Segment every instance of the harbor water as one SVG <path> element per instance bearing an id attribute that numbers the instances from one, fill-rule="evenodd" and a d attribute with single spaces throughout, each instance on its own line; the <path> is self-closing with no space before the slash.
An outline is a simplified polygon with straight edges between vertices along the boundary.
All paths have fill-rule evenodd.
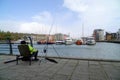
<path id="1" fill-rule="evenodd" d="M 97 43 L 95 44 L 97 45 L 78 45 L 80 46 L 76 45 L 54 45 L 56 44 L 52 45 L 48 45 L 47 54 L 47 56 L 58 57 L 64 57 L 73 58 L 88 59 L 100 59 L 105 60 L 103 59 L 108 60 L 120 60 L 120 44 L 113 43 L 99 42 Z M 39 50 L 39 56 L 43 56 L 46 54 L 42 53 L 44 48 L 47 46 L 46 45 L 42 45 L 34 44 L 33 46 Z M 5 50 L 7 46 L 7 44 L 0 44 L 0 48 L 3 48 L 1 49 L 0 49 L 0 53 L 2 53 L 9 54 L 9 50 Z M 13 46 L 13 54 L 19 54 L 19 50 L 18 52 L 17 45 L 19 44 L 12 44 Z"/>

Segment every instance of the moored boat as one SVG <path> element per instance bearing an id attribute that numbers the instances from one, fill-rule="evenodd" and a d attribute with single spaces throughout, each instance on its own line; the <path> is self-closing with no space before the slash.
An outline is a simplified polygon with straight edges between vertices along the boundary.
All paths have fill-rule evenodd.
<path id="1" fill-rule="evenodd" d="M 55 42 L 53 41 L 47 41 L 43 40 L 45 41 L 41 40 L 36 43 L 38 44 L 55 44 Z"/>
<path id="2" fill-rule="evenodd" d="M 55 41 L 56 45 L 60 45 L 65 44 L 65 41 L 56 41 L 56 43 Z"/>
<path id="3" fill-rule="evenodd" d="M 36 44 L 46 44 L 46 40 L 40 40 L 36 42 L 38 43 Z"/>
<path id="4" fill-rule="evenodd" d="M 80 40 L 78 40 L 74 43 L 77 45 L 82 45 L 82 41 Z"/>
<path id="5" fill-rule="evenodd" d="M 65 45 L 72 45 L 73 43 L 73 42 L 72 38 L 66 38 L 65 41 Z"/>
<path id="6" fill-rule="evenodd" d="M 96 40 L 95 42 L 94 37 L 88 37 L 86 43 L 88 45 L 95 45 L 96 44 Z"/>

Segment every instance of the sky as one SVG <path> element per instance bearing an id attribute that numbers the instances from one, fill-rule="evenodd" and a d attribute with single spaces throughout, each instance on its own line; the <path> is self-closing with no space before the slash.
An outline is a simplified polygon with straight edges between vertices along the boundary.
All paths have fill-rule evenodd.
<path id="1" fill-rule="evenodd" d="M 94 29 L 104 29 L 105 32 L 117 32 L 120 27 L 120 0 L 0 0 L 0 30 L 5 31 L 17 32 L 26 33 L 45 34 L 52 34 L 59 33 L 68 34 L 73 38 L 85 36 L 91 36 L 93 33 Z"/>

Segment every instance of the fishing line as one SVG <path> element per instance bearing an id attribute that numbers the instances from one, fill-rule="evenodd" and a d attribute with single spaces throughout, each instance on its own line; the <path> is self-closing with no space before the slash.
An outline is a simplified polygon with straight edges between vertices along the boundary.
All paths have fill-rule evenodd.
<path id="1" fill-rule="evenodd" d="M 49 40 L 50 34 L 52 30 L 54 22 L 51 24 L 51 25 L 48 36 L 47 37 L 46 45 L 45 46 L 42 52 L 45 54 L 45 59 L 51 62 L 58 63 L 56 60 L 48 58 L 47 55 L 48 50 L 48 46 L 49 42 L 48 44 Z M 54 46 L 53 47 L 54 50 L 58 56 L 59 58 L 60 56 Z"/>
<path id="2" fill-rule="evenodd" d="M 54 50 L 57 54 L 58 57 L 60 57 L 59 53 L 57 51 L 53 45 L 52 45 Z"/>
<path id="3" fill-rule="evenodd" d="M 46 44 L 43 50 L 44 53 L 46 53 L 45 57 L 46 56 L 47 56 L 48 44 L 50 33 L 51 33 L 54 22 L 51 24 L 51 25 L 47 38 Z"/>

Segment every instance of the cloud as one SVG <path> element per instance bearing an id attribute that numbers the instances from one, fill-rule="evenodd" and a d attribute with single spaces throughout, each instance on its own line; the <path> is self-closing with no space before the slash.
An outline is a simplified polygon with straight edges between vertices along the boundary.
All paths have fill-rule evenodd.
<path id="1" fill-rule="evenodd" d="M 57 29 L 53 26 L 41 23 L 35 22 L 24 22 L 26 23 L 22 23 L 20 26 L 19 32 L 27 33 L 31 33 L 44 34 L 52 34 L 56 33 L 56 29 L 58 32 L 62 29 L 58 28 L 60 29 Z"/>
<path id="2" fill-rule="evenodd" d="M 53 22 L 52 20 L 53 20 L 51 13 L 46 11 L 44 11 L 40 13 L 31 17 L 31 20 L 27 21 L 14 21 L 10 20 L 6 21 L 0 21 L 0 24 L 1 30 L 14 32 L 29 33 L 45 34 L 49 34 L 49 31 Z M 54 31 L 53 29 L 51 33 L 55 32 L 55 30 Z"/>
<path id="3" fill-rule="evenodd" d="M 18 21 L 11 21 L 13 20 L 7 21 L 0 21 L 0 28 L 4 30 L 15 32 L 33 33 L 42 34 L 46 33 L 49 34 L 49 31 L 50 33 L 51 34 L 58 33 L 62 33 L 67 34 L 69 33 L 74 36 L 81 36 L 84 31 L 84 33 L 85 36 L 89 36 L 92 35 L 94 29 L 101 28 L 107 30 L 105 31 L 110 31 L 112 28 L 112 31 L 117 31 L 120 27 L 119 28 L 120 24 L 120 11 L 119 0 L 64 0 L 64 2 L 61 6 L 61 8 L 60 8 L 53 13 L 48 11 L 45 11 L 37 13 L 32 16 L 29 16 L 29 21 L 25 20 L 22 18 L 24 20 Z M 50 31 L 50 29 L 52 25 L 51 33 Z M 83 27 L 83 23 L 84 25 L 84 30 Z"/>
<path id="4" fill-rule="evenodd" d="M 114 27 L 114 29 L 116 29 L 120 28 L 117 26 L 119 26 L 120 18 L 120 8 L 119 3 L 120 1 L 118 0 L 64 0 L 64 2 L 63 6 L 70 10 L 71 11 L 78 13 L 78 15 L 77 15 L 82 22 L 86 28 L 86 29 L 91 27 L 90 31 L 91 29 L 91 33 L 93 29 L 98 28 L 102 28 L 107 30 L 111 29 L 111 25 L 112 26 L 116 26 L 116 28 Z"/>
<path id="5" fill-rule="evenodd" d="M 38 14 L 33 16 L 32 19 L 34 21 L 47 24 L 50 23 L 54 22 L 53 21 L 53 18 L 50 12 L 46 11 L 44 11 Z"/>
<path id="6" fill-rule="evenodd" d="M 19 25 L 22 23 L 20 22 L 9 20 L 5 20 L 7 21 L 0 21 L 0 30 L 4 31 L 8 31 L 17 32 L 19 29 Z"/>
<path id="7" fill-rule="evenodd" d="M 26 23 L 22 23 L 20 26 L 19 32 L 30 33 L 41 33 L 41 28 L 42 30 L 43 25 L 36 22 L 24 22 Z"/>
<path id="8" fill-rule="evenodd" d="M 50 12 L 46 11 L 44 11 L 40 13 L 32 16 L 31 19 L 32 20 L 26 21 L 11 21 L 13 20 L 5 21 L 0 21 L 0 26 L 1 30 L 15 32 L 25 33 L 29 33 L 44 34 L 51 34 L 60 33 L 64 33 L 65 31 L 66 30 L 62 28 L 61 25 L 60 25 L 53 21 L 53 16 Z"/>
<path id="9" fill-rule="evenodd" d="M 86 11 L 86 10 L 88 7 L 89 6 L 85 4 L 86 0 L 84 0 L 84 2 L 80 0 L 64 0 L 64 2 L 63 6 L 73 11 L 78 12 L 82 12 Z"/>

